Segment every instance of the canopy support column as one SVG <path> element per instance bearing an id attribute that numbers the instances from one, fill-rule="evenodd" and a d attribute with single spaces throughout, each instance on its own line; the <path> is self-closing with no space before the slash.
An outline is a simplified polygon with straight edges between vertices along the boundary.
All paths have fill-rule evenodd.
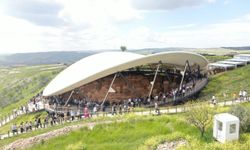
<path id="1" fill-rule="evenodd" d="M 74 92 L 74 90 L 73 90 L 67 100 L 64 106 L 66 106 L 68 103 Z"/>
<path id="2" fill-rule="evenodd" d="M 184 72 L 183 73 L 181 81 L 179 88 L 179 90 L 181 90 L 183 83 L 184 78 L 187 70 L 187 66 L 191 72 L 190 64 L 189 66 L 189 61 L 187 60 L 185 64 Z M 193 82 L 194 82 L 194 81 L 193 80 Z"/>
<path id="3" fill-rule="evenodd" d="M 59 104 L 59 102 L 56 96 L 52 96 L 56 99 L 57 104 Z"/>
<path id="4" fill-rule="evenodd" d="M 106 94 L 101 105 L 101 107 L 102 107 L 106 100 L 108 96 L 108 94 L 109 94 L 115 80 L 117 76 L 117 72 L 114 76 L 113 80 L 112 81 Z"/>
<path id="5" fill-rule="evenodd" d="M 160 61 L 157 66 L 157 67 L 154 77 L 153 81 L 149 84 L 151 84 L 151 89 L 150 89 L 148 97 L 150 98 L 152 93 L 153 87 L 154 89 L 154 84 L 159 70 L 161 63 L 161 61 Z"/>

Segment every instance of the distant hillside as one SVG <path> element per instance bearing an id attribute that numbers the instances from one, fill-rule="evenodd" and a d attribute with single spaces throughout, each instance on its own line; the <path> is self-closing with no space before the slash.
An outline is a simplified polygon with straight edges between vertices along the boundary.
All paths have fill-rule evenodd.
<path id="1" fill-rule="evenodd" d="M 199 50 L 195 48 L 187 48 L 177 47 L 173 47 L 171 48 L 151 48 L 137 49 L 129 50 L 127 51 L 141 54 L 152 54 L 161 52 L 172 51 L 190 51 Z"/>
<path id="2" fill-rule="evenodd" d="M 14 66 L 29 65 L 33 65 L 54 64 L 70 64 L 75 62 L 80 59 L 85 57 L 96 53 L 101 52 L 101 51 L 59 51 L 55 52 L 46 52 L 26 53 L 21 53 L 6 55 L 0 55 L 0 66 Z M 137 49 L 129 50 L 129 52 L 144 54 L 159 53 L 157 52 L 170 51 L 183 50 L 187 51 L 192 49 L 184 48 L 147 48 L 145 49 Z M 102 50 L 105 51 L 121 51 L 118 49 L 116 50 Z"/>
<path id="3" fill-rule="evenodd" d="M 250 50 L 250 46 L 245 46 L 241 47 L 222 47 L 222 48 L 234 50 Z"/>
<path id="4" fill-rule="evenodd" d="M 53 77 L 54 77 L 62 70 L 67 66 L 64 65 L 55 64 L 53 65 L 46 65 L 34 66 L 12 67 L 0 67 L 0 106 L 1 109 L 0 113 L 0 117 L 7 113 L 12 112 L 13 109 L 16 108 L 25 103 L 31 98 L 41 91 L 50 81 Z"/>
<path id="5" fill-rule="evenodd" d="M 101 52 L 101 51 L 96 50 L 98 51 L 65 51 L 47 52 L 25 53 L 21 53 L 6 55 L 0 55 L 0 66 L 13 66 L 28 65 L 32 65 L 53 64 L 70 64 L 75 62 L 80 59 L 93 54 Z M 249 50 L 250 53 L 250 46 L 246 47 L 234 47 L 212 48 L 207 48 L 203 49 L 199 48 L 192 48 L 176 47 L 168 48 L 170 47 L 162 48 L 155 48 L 133 49 L 128 49 L 128 52 L 132 52 L 142 54 L 150 54 L 168 51 L 188 51 L 200 53 L 205 54 L 213 54 L 218 55 L 232 53 L 239 53 L 242 51 L 243 53 L 247 52 L 244 50 Z M 115 49 L 111 50 L 101 50 L 104 51 L 120 51 L 119 49 L 113 50 Z"/>
<path id="6" fill-rule="evenodd" d="M 23 65 L 31 65 L 50 64 L 64 63 L 68 64 L 72 63 L 82 58 L 90 55 L 95 53 L 96 52 L 89 51 L 79 52 L 75 51 L 69 52 L 65 52 L 59 51 L 61 52 L 46 52 L 28 53 L 20 53 L 8 55 L 0 56 L 0 65 L 4 66 Z"/>

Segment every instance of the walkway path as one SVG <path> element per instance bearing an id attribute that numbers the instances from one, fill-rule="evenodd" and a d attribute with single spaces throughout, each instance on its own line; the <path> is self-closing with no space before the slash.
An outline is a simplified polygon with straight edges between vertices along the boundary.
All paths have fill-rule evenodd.
<path id="1" fill-rule="evenodd" d="M 184 100 L 192 96 L 196 93 L 204 88 L 208 81 L 205 77 L 204 79 L 197 81 L 197 82 L 193 91 L 189 92 L 188 91 L 184 97 L 176 97 L 175 101 Z M 0 127 L 8 123 L 12 120 L 13 120 L 17 117 L 22 115 L 27 114 L 25 110 L 16 109 L 14 114 L 14 110 L 13 113 L 5 117 L 3 118 L 5 119 L 0 120 Z M 49 111 L 54 111 L 49 109 L 51 108 L 45 104 L 41 101 L 40 101 L 36 103 L 38 105 L 36 106 L 31 102 L 27 104 L 27 111 L 28 113 L 36 111 L 43 110 L 45 109 Z M 159 106 L 163 105 L 167 105 L 166 104 L 162 103 L 159 103 Z M 170 102 L 170 100 L 166 100 L 169 102 Z M 1 140 L 3 138 L 1 137 L 0 137 Z M 153 107 L 153 104 L 152 106 L 149 107 Z"/>
<path id="2" fill-rule="evenodd" d="M 5 119 L 0 120 L 0 127 L 8 123 L 12 120 L 13 120 L 17 117 L 28 113 L 39 111 L 44 109 L 44 102 L 43 104 L 40 100 L 40 103 L 39 101 L 35 107 L 35 104 L 31 103 L 31 102 L 27 104 L 27 109 L 29 110 L 21 109 L 23 110 L 19 109 L 13 110 L 13 113 L 3 118 Z"/>
<path id="3" fill-rule="evenodd" d="M 174 106 L 166 108 L 160 110 L 161 114 L 170 114 L 181 113 L 185 112 L 191 108 L 195 107 L 195 106 L 179 105 L 178 106 Z M 242 101 L 238 100 L 234 100 L 232 101 L 227 101 L 219 102 L 215 105 L 220 106 L 229 106 L 241 103 L 248 102 L 250 102 L 246 100 Z M 135 112 L 136 115 L 146 115 L 155 114 L 154 109 L 151 110 L 153 111 L 147 111 Z M 209 105 L 212 107 L 214 107 L 214 105 L 212 104 Z"/>
<path id="4" fill-rule="evenodd" d="M 44 139 L 45 140 L 69 133 L 72 131 L 79 129 L 83 127 L 87 127 L 90 129 L 92 129 L 95 125 L 102 124 L 109 124 L 115 122 L 123 122 L 120 120 L 116 121 L 104 121 L 98 122 L 88 123 L 73 125 L 61 128 L 62 129 L 58 129 L 45 133 L 32 137 L 17 140 L 12 143 L 9 144 L 2 149 L 7 150 L 11 150 L 20 149 L 25 149 L 35 144 L 41 143 Z"/>
<path id="5" fill-rule="evenodd" d="M 100 121 L 102 122 L 87 123 L 75 125 L 73 125 L 65 127 L 39 135 L 32 137 L 24 139 L 20 139 L 6 146 L 4 149 L 11 149 L 20 148 L 20 145 L 23 145 L 24 147 L 21 148 L 25 148 L 25 146 L 31 145 L 41 142 L 41 141 L 46 139 L 46 140 L 51 138 L 54 137 L 66 134 L 72 131 L 83 127 L 87 127 L 91 129 L 96 125 L 99 124 L 109 124 L 115 121 Z M 161 114 L 169 114 L 182 113 L 186 111 L 191 108 L 196 107 L 193 105 L 194 106 L 190 106 L 180 105 L 182 106 L 170 107 L 165 109 L 161 109 Z M 245 100 L 245 101 L 236 100 L 234 101 L 230 101 L 220 102 L 216 105 L 221 106 L 228 106 L 240 103 L 249 102 Z M 134 113 L 134 114 L 139 115 L 150 115 L 155 114 L 155 112 L 150 110 L 151 111 L 145 110 L 147 111 L 135 112 Z M 8 136 L 7 134 L 1 136 L 1 140 L 3 138 L 7 138 Z M 113 115 L 109 114 L 105 115 L 108 117 L 113 117 Z M 99 116 L 96 115 L 92 116 L 94 117 L 94 118 Z M 211 107 L 215 107 L 212 105 L 211 103 Z M 123 120 L 119 120 L 117 121 L 121 121 Z M 14 136 L 12 135 L 11 135 L 9 136 Z"/>

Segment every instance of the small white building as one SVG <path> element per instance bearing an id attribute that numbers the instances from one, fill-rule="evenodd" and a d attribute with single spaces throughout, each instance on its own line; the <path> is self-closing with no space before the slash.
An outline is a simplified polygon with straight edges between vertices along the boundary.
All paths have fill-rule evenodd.
<path id="1" fill-rule="evenodd" d="M 214 116 L 213 136 L 213 137 L 220 142 L 225 143 L 227 141 L 238 140 L 239 138 L 239 122 L 240 124 L 239 118 L 235 116 L 228 113 L 221 113 L 223 114 L 218 114 Z"/>

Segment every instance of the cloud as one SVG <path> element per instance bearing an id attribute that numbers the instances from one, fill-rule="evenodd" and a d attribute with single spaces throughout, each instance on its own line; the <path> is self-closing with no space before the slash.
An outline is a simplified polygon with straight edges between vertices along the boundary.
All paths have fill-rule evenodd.
<path id="1" fill-rule="evenodd" d="M 190 28 L 192 28 L 197 26 L 197 24 L 191 23 L 193 24 L 189 24 L 179 25 L 167 27 L 167 29 L 178 30 Z"/>
<path id="2" fill-rule="evenodd" d="M 223 4 L 226 5 L 230 4 L 232 2 L 229 0 L 224 0 Z"/>
<path id="3" fill-rule="evenodd" d="M 114 23 L 127 22 L 135 19 L 139 19 L 141 17 L 138 11 L 133 8 L 127 0 L 104 0 L 106 1 L 100 0 L 76 0 L 72 1 L 64 0 L 58 0 L 59 4 L 60 2 L 64 7 L 62 11 L 60 11 L 60 17 L 65 20 L 65 21 L 70 22 L 77 24 L 83 24 L 92 26 L 96 26 L 105 24 Z"/>
<path id="4" fill-rule="evenodd" d="M 46 0 L 21 0 L 23 1 L 17 0 L 3 0 L 5 1 L 1 3 L 6 7 L 4 7 L 5 13 L 9 15 L 17 18 L 21 18 L 29 21 L 32 23 L 39 25 L 46 26 L 59 26 L 64 24 L 63 20 L 58 16 L 59 12 L 63 8 L 61 4 L 53 0 L 52 1 Z"/>
<path id="5" fill-rule="evenodd" d="M 200 5 L 206 3 L 212 3 L 216 1 L 217 0 L 131 0 L 132 3 L 135 8 L 141 10 L 171 10 L 180 8 L 185 7 L 191 7 Z"/>
<path id="6" fill-rule="evenodd" d="M 205 3 L 211 3 L 216 0 L 104 0 L 71 0 L 73 1 L 65 0 L 7 0 L 3 0 L 1 5 L 4 5 L 4 9 L 6 14 L 13 16 L 17 18 L 21 18 L 29 21 L 35 24 L 45 26 L 55 26 L 70 25 L 74 24 L 88 26 L 93 26 L 105 24 L 130 22 L 131 21 L 143 18 L 142 12 L 138 10 L 170 10 L 179 8 L 184 7 L 191 7 L 199 5 Z"/>
<path id="7" fill-rule="evenodd" d="M 76 0 L 22 0 L 1 0 L 0 5 L 1 10 L 3 9 L 4 14 L 7 15 L 26 20 L 34 24 L 44 26 L 62 26 L 83 25 L 84 27 L 93 26 L 100 26 L 104 24 L 121 23 L 128 22 L 143 18 L 140 12 L 132 7 L 130 0 Z"/>
<path id="8" fill-rule="evenodd" d="M 0 31 L 0 40 L 2 44 L 0 46 L 0 51 L 6 53 L 7 51 L 12 52 L 34 51 L 63 50 L 86 50 L 93 49 L 91 50 L 110 49 L 119 49 L 120 45 L 126 45 L 130 49 L 139 48 L 172 47 L 210 47 L 233 46 L 249 45 L 250 33 L 250 22 L 248 19 L 249 14 L 234 20 L 229 20 L 224 22 L 192 27 L 184 27 L 187 26 L 194 26 L 192 25 L 182 25 L 176 26 L 181 28 L 181 30 L 168 28 L 164 31 L 156 31 L 146 26 L 141 26 L 134 28 L 132 28 L 125 33 L 118 27 L 113 25 L 109 26 L 96 26 L 85 28 L 81 28 L 77 26 L 57 28 L 48 26 L 44 27 L 35 25 L 27 21 L 12 17 L 0 16 L 1 21 L 2 20 Z"/>
<path id="9" fill-rule="evenodd" d="M 197 25 L 193 24 L 181 25 L 176 26 L 178 29 L 170 27 L 166 27 L 166 30 L 161 32 L 157 32 L 150 28 L 146 26 L 141 26 L 131 30 L 128 34 L 126 39 L 124 39 L 128 48 L 143 48 L 148 47 L 146 48 L 169 47 L 202 47 L 200 48 L 209 47 L 236 46 L 241 46 L 250 45 L 249 38 L 250 40 L 250 27 L 249 14 L 245 14 L 247 15 L 232 20 L 228 20 L 220 23 L 216 23 L 203 25 Z"/>
<path id="10" fill-rule="evenodd" d="M 46 0 L 37 0 L 34 2 L 31 0 L 25 0 L 26 7 L 20 1 L 15 0 L 14 6 L 7 6 L 5 11 L 12 11 L 4 14 L 0 12 L 0 18 L 1 22 L 0 29 L 0 52 L 4 53 L 8 52 L 41 51 L 68 50 L 86 50 L 115 49 L 119 49 L 120 45 L 126 45 L 128 49 L 152 47 L 212 47 L 249 45 L 250 33 L 250 19 L 249 14 L 238 18 L 217 23 L 208 24 L 204 25 L 192 23 L 182 24 L 174 26 L 164 27 L 164 30 L 158 31 L 157 29 L 151 28 L 143 20 L 146 14 L 141 11 L 142 7 L 138 10 L 135 6 L 132 0 L 76 0 L 72 1 L 64 0 L 53 0 L 51 4 Z M 184 7 L 191 7 L 200 5 L 203 3 L 211 3 L 215 0 L 191 0 L 189 5 L 186 0 L 170 0 L 162 1 L 162 6 L 155 6 L 149 7 L 150 2 L 152 3 L 155 1 L 147 0 L 143 9 L 151 10 L 160 9 L 169 10 Z M 129 27 L 123 28 L 127 23 Z M 129 23 L 135 21 L 135 25 Z M 8 4 L 5 0 L 4 5 Z M 162 25 L 160 21 L 158 25 Z M 133 0 L 138 2 L 140 0 Z M 23 14 L 16 14 L 19 12 Z M 31 17 L 33 14 L 35 18 Z"/>

